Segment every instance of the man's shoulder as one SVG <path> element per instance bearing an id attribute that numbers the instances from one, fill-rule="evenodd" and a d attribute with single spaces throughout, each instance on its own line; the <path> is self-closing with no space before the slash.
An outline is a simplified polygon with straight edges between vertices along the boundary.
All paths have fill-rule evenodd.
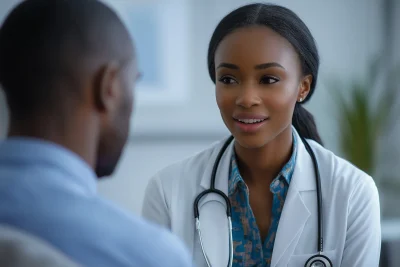
<path id="1" fill-rule="evenodd" d="M 38 200 L 34 218 L 29 216 L 30 213 L 25 210 L 16 208 L 12 213 L 5 210 L 0 215 L 0 221 L 16 227 L 40 238 L 51 244 L 76 262 L 85 266 L 147 266 L 152 267 L 161 266 L 191 266 L 189 256 L 182 243 L 168 231 L 157 226 L 130 212 L 126 211 L 115 204 L 98 196 L 92 197 L 64 197 L 54 198 L 51 206 Z"/>
<path id="2" fill-rule="evenodd" d="M 191 261 L 188 253 L 180 240 L 167 230 L 147 221 L 141 217 L 120 207 L 109 200 L 97 196 L 93 198 L 83 199 L 79 201 L 65 202 L 62 206 L 75 206 L 75 212 L 68 208 L 64 209 L 64 215 L 57 216 L 58 218 L 52 220 L 52 224 L 58 226 L 57 229 L 63 229 L 63 233 L 53 232 L 50 238 L 60 246 L 78 262 L 88 266 L 150 266 L 148 267 L 164 266 L 169 267 L 180 266 L 184 267 L 191 266 Z M 51 231 L 57 228 L 52 227 Z"/>
<path id="3" fill-rule="evenodd" d="M 138 218 L 141 222 L 142 227 L 146 235 L 143 244 L 144 246 L 141 247 L 142 253 L 147 256 L 146 259 L 143 259 L 147 266 L 158 266 L 173 267 L 177 266 L 187 267 L 192 266 L 192 260 L 190 256 L 189 252 L 182 242 L 177 236 L 173 234 L 168 230 L 156 225 L 141 218 Z"/>
<path id="4" fill-rule="evenodd" d="M 115 254 L 122 253 L 132 265 L 134 262 L 138 266 L 172 266 L 184 266 L 192 266 L 190 257 L 188 252 L 182 241 L 168 230 L 146 220 L 139 216 L 124 210 L 107 200 L 99 199 L 98 204 L 103 214 L 108 214 L 107 216 L 114 217 L 109 219 L 107 223 L 101 224 L 97 224 L 98 229 L 93 229 L 92 233 L 96 234 L 103 231 L 109 231 L 109 240 L 104 242 L 103 246 L 113 243 Z"/>

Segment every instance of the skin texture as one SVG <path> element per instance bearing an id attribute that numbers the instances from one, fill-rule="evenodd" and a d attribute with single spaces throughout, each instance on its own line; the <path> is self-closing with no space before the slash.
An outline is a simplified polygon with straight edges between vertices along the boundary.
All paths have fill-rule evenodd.
<path id="1" fill-rule="evenodd" d="M 250 205 L 255 216 L 263 241 L 269 230 L 273 196 L 269 188 L 272 181 L 278 174 L 290 157 L 292 152 L 292 131 L 291 126 L 293 113 L 296 102 L 307 97 L 312 79 L 310 75 L 305 76 L 302 74 L 298 54 L 289 42 L 268 27 L 258 26 L 254 26 L 239 29 L 228 35 L 222 40 L 215 53 L 216 85 L 216 100 L 224 123 L 235 138 L 235 150 L 238 160 L 239 170 L 249 189 L 250 195 Z M 266 119 L 256 131 L 247 132 L 238 127 L 238 123 L 235 118 L 246 116 L 260 116 Z"/>

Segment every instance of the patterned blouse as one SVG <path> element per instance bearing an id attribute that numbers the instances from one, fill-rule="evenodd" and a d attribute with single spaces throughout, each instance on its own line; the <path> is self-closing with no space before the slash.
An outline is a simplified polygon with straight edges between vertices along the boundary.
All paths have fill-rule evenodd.
<path id="1" fill-rule="evenodd" d="M 271 217 L 271 225 L 266 239 L 262 242 L 257 224 L 253 213 L 250 206 L 248 189 L 238 170 L 235 153 L 234 152 L 231 161 L 231 174 L 229 177 L 229 196 L 232 206 L 233 245 L 234 249 L 233 254 L 233 266 L 242 266 L 247 267 L 262 266 L 268 267 L 270 266 L 276 233 L 284 203 L 294 169 L 297 153 L 297 141 L 295 135 L 293 135 L 293 151 L 290 159 L 283 168 L 277 177 L 271 182 L 270 189 L 273 194 L 273 203 Z"/>

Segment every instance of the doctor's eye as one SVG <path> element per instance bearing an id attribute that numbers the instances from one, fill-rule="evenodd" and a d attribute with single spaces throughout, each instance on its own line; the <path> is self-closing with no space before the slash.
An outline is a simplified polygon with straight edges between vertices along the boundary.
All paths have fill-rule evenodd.
<path id="1" fill-rule="evenodd" d="M 260 81 L 261 84 L 273 84 L 279 81 L 279 79 L 275 77 L 269 76 L 263 76 Z"/>
<path id="2" fill-rule="evenodd" d="M 218 79 L 218 81 L 224 84 L 234 84 L 238 82 L 233 78 L 229 76 L 222 76 L 222 77 Z"/>

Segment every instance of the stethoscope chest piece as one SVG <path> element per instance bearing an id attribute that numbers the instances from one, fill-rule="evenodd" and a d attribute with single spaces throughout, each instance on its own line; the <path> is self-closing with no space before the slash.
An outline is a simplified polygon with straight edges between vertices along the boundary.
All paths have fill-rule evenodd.
<path id="1" fill-rule="evenodd" d="M 319 254 L 312 257 L 305 263 L 305 267 L 332 267 L 332 264 L 329 258 L 323 255 Z"/>

